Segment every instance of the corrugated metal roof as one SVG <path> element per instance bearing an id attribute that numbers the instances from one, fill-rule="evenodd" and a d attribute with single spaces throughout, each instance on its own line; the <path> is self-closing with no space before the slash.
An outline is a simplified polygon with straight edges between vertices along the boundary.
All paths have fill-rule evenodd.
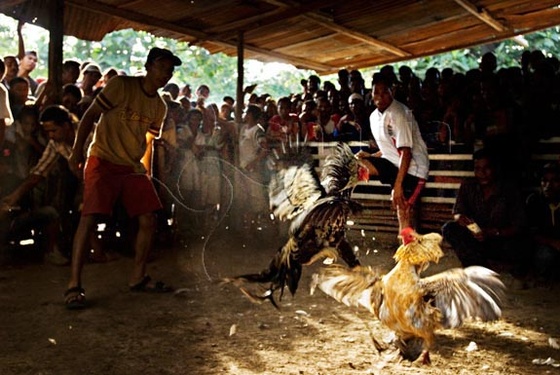
<path id="1" fill-rule="evenodd" d="M 88 40 L 101 40 L 107 32 L 128 28 L 147 31 L 158 36 L 179 39 L 208 49 L 211 53 L 222 52 L 234 56 L 237 52 L 238 33 L 243 32 L 246 58 L 253 58 L 263 61 L 278 61 L 290 63 L 301 68 L 313 69 L 320 73 L 330 73 L 342 68 L 354 69 L 380 65 L 496 41 L 554 26 L 560 24 L 560 1 L 556 0 L 376 0 L 307 0 L 91 0 L 64 0 L 64 34 Z M 48 28 L 47 2 L 43 0 L 5 0 L 0 3 L 0 12 L 25 21 L 36 19 L 36 24 Z"/>

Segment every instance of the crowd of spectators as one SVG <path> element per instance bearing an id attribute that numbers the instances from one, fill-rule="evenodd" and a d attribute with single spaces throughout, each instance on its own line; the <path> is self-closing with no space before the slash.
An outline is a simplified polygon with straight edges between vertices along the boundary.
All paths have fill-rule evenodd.
<path id="1" fill-rule="evenodd" d="M 369 142 L 374 149 L 369 121 L 374 108 L 370 84 L 381 77 L 390 84 L 395 99 L 409 107 L 430 149 L 449 152 L 451 146 L 462 147 L 462 152 L 472 152 L 483 147 L 496 155 L 505 171 L 513 175 L 523 168 L 523 158 L 530 153 L 538 139 L 560 135 L 560 65 L 557 58 L 544 56 L 540 51 L 525 51 L 519 65 L 497 69 L 497 58 L 491 52 L 483 55 L 479 68 L 462 73 L 446 67 L 431 67 L 422 78 L 405 64 L 398 66 L 386 65 L 371 77 L 363 77 L 359 70 L 340 69 L 337 82 L 323 81 L 315 74 L 302 81 L 300 90 L 282 98 L 273 98 L 253 85 L 245 88 L 243 125 L 234 123 L 235 101 L 229 92 L 222 92 L 223 103 L 209 103 L 210 90 L 220 92 L 220 88 L 202 85 L 193 90 L 188 83 L 169 83 L 161 90 L 168 109 L 161 135 L 154 144 L 153 177 L 165 208 L 160 215 L 160 227 L 165 227 L 179 210 L 189 224 L 185 231 L 198 229 L 223 218 L 232 203 L 244 213 L 236 223 L 245 226 L 258 225 L 267 208 L 255 196 L 265 195 L 267 180 L 274 169 L 275 158 L 289 147 L 307 142 L 348 141 Z M 11 190 L 30 175 L 49 144 L 49 137 L 41 123 L 41 113 L 55 102 L 49 82 L 32 79 L 37 57 L 36 53 L 23 51 L 23 46 L 18 56 L 6 56 L 0 62 L 0 143 L 2 147 L 0 170 L 3 176 L 0 188 L 3 197 L 9 196 Z M 64 160 L 50 164 L 48 173 L 41 172 L 44 178 L 17 203 L 10 201 L 10 215 L 2 214 L 0 226 L 10 225 L 15 214 L 39 212 L 40 221 L 55 222 L 65 228 L 54 238 L 69 247 L 76 220 L 74 216 L 80 209 L 80 194 Z M 97 94 L 112 77 L 126 73 L 110 67 L 102 71 L 103 61 L 68 61 L 63 64 L 63 94 L 61 104 L 68 111 L 72 126 L 76 125 Z M 56 214 L 40 215 L 42 207 L 52 207 Z M 70 254 L 63 244 L 55 247 L 65 255 Z M 1 230 L 3 244 L 11 234 Z M 241 199 L 231 202 L 231 196 Z"/>

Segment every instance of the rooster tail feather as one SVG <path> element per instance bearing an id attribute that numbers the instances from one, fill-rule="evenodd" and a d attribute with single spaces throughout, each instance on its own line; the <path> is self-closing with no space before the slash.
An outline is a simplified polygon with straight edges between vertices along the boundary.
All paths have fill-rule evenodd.
<path id="1" fill-rule="evenodd" d="M 369 267 L 358 266 L 352 269 L 339 265 L 334 265 L 320 271 L 320 273 L 313 275 L 311 287 L 311 294 L 317 288 L 338 301 L 348 306 L 363 307 L 376 315 L 382 300 L 381 285 L 381 278 L 380 274 Z"/>

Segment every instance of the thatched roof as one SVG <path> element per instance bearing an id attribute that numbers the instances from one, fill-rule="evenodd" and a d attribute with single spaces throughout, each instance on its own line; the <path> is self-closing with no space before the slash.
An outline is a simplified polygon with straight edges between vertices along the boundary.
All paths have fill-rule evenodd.
<path id="1" fill-rule="evenodd" d="M 157 36 L 179 39 L 205 48 L 212 53 L 223 52 L 229 55 L 236 55 L 239 36 L 243 33 L 245 57 L 266 61 L 287 62 L 301 68 L 313 69 L 320 73 L 330 73 L 342 68 L 354 69 L 380 65 L 496 41 L 554 26 L 560 24 L 560 1 L 554 0 L 297 0 L 64 0 L 64 34 L 88 40 L 101 40 L 106 33 L 127 28 L 147 31 Z M 18 19 L 29 21 L 36 19 L 35 24 L 48 28 L 47 0 L 3 0 L 0 4 L 0 12 Z"/>

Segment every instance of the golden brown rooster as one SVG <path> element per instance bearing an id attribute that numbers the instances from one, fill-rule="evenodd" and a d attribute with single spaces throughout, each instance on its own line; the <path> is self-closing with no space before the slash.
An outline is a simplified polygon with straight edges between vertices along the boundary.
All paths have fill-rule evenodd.
<path id="1" fill-rule="evenodd" d="M 346 223 L 349 215 L 362 207 L 358 203 L 350 199 L 350 194 L 354 186 L 361 180 L 367 180 L 369 176 L 366 168 L 360 164 L 347 144 L 340 143 L 326 159 L 322 171 L 322 180 L 318 178 L 310 158 L 303 156 L 301 152 L 294 158 L 288 159 L 288 163 L 297 163 L 281 168 L 273 178 L 269 186 L 269 196 L 270 206 L 274 215 L 281 220 L 291 220 L 288 240 L 277 252 L 266 269 L 256 274 L 249 274 L 223 279 L 240 287 L 241 291 L 251 299 L 255 301 L 266 299 L 270 300 L 274 306 L 278 307 L 273 297 L 274 291 L 280 289 L 280 299 L 286 285 L 292 294 L 296 292 L 303 265 L 308 265 L 323 257 L 342 258 L 351 268 L 360 264 L 346 238 Z M 245 282 L 258 283 L 271 283 L 263 295 L 255 295 L 242 286 Z"/>
<path id="2" fill-rule="evenodd" d="M 391 271 L 384 275 L 368 267 L 358 267 L 351 269 L 340 266 L 329 267 L 314 275 L 311 289 L 312 293 L 317 287 L 328 295 L 349 306 L 361 306 L 367 309 L 389 328 L 395 332 L 399 340 L 399 348 L 403 357 L 413 361 L 422 354 L 422 361 L 426 364 L 430 363 L 429 351 L 434 341 L 434 333 L 436 329 L 460 327 L 466 318 L 478 318 L 484 321 L 497 320 L 501 315 L 500 300 L 506 288 L 494 271 L 478 266 L 472 266 L 464 269 L 456 268 L 428 277 L 420 278 L 420 273 L 426 269 L 431 261 L 437 263 L 443 255 L 440 245 L 442 237 L 435 233 L 419 235 L 410 228 L 405 228 L 401 234 L 404 244 L 400 246 L 394 256 L 397 263 Z"/>

